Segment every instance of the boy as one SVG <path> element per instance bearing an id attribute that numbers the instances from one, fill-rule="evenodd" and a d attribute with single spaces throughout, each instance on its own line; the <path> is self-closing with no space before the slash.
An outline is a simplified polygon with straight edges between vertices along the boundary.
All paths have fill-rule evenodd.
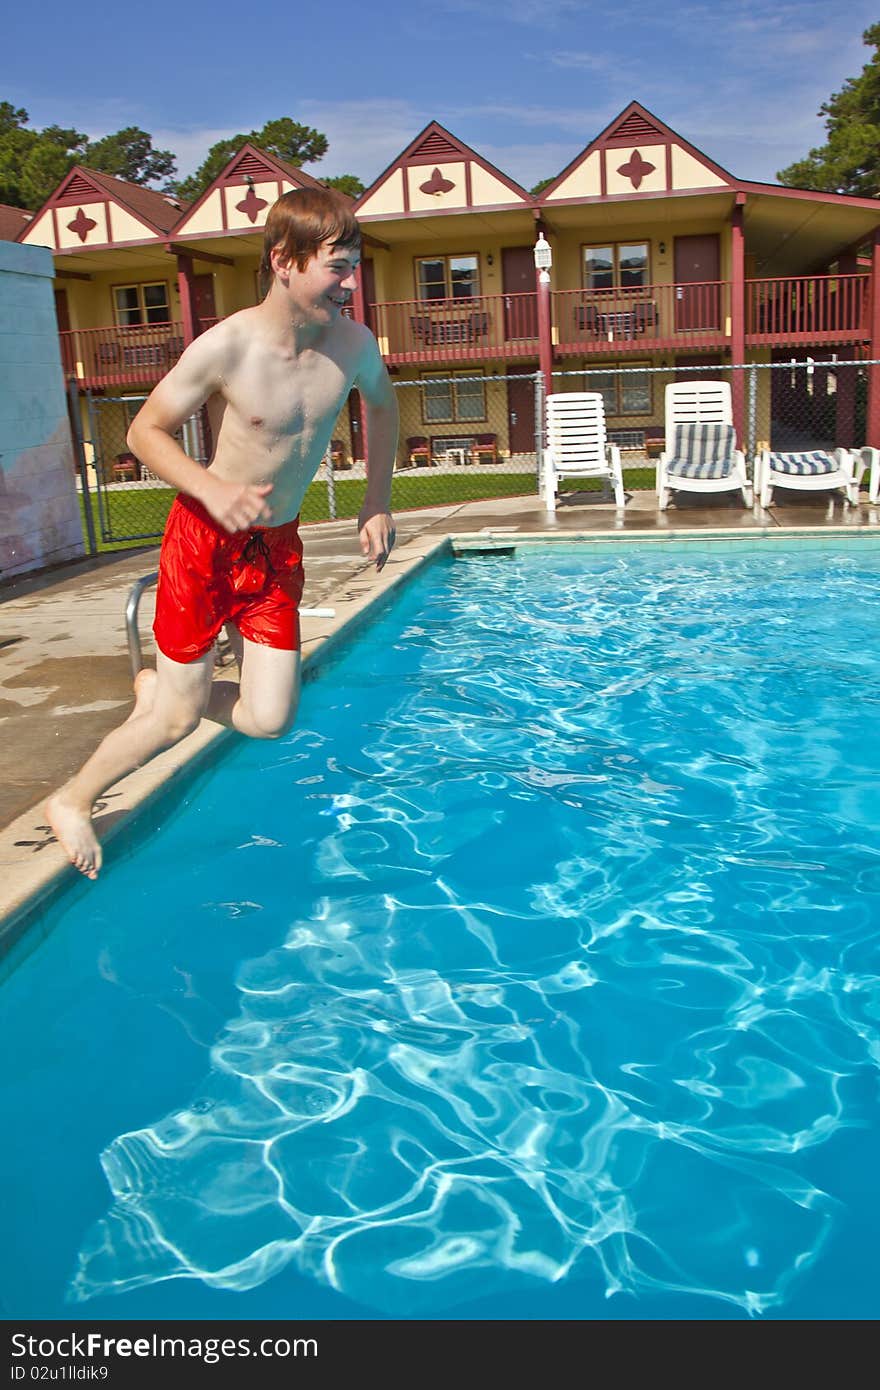
<path id="1" fill-rule="evenodd" d="M 161 549 L 154 630 L 158 649 L 156 670 L 141 670 L 135 682 L 135 707 L 128 719 L 105 739 L 79 772 L 46 803 L 48 821 L 71 861 L 88 879 L 96 879 L 103 858 L 92 824 L 93 802 L 111 785 L 194 730 L 204 716 L 252 737 L 276 738 L 291 726 L 298 702 L 300 674 L 298 607 L 303 585 L 302 556 L 297 524 L 301 501 L 326 452 L 335 420 L 354 386 L 366 403 L 370 453 L 366 497 L 357 522 L 362 553 L 381 570 L 395 541 L 389 493 L 398 433 L 397 402 L 373 335 L 341 312 L 352 296 L 360 254 L 360 231 L 346 199 L 327 189 L 288 192 L 269 210 L 261 269 L 272 285 L 263 303 L 232 315 L 197 338 L 153 391 L 130 427 L 127 444 L 149 470 L 179 490 L 168 519 Z M 206 403 L 215 447 L 207 470 L 189 458 L 173 437 L 183 422 Z M 240 684 L 212 680 L 214 642 L 225 623 L 240 659 Z"/>

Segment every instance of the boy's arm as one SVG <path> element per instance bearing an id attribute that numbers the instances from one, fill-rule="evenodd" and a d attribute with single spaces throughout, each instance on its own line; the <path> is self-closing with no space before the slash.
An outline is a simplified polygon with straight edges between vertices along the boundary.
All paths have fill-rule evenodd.
<path id="1" fill-rule="evenodd" d="M 366 406 L 367 440 L 368 444 L 367 489 L 358 520 L 361 549 L 367 558 L 375 561 L 378 570 L 384 566 L 395 540 L 395 529 L 390 512 L 391 484 L 398 442 L 399 416 L 396 396 L 373 334 L 365 330 L 366 340 L 362 363 L 356 383 Z"/>
<path id="2" fill-rule="evenodd" d="M 127 436 L 128 446 L 148 469 L 169 484 L 199 501 L 222 527 L 231 532 L 246 528 L 256 521 L 271 519 L 271 512 L 267 500 L 272 485 L 244 485 L 220 479 L 188 456 L 173 435 L 222 385 L 224 362 L 230 351 L 228 331 L 220 324 L 188 345 L 176 364 L 157 385 L 131 424 Z"/>

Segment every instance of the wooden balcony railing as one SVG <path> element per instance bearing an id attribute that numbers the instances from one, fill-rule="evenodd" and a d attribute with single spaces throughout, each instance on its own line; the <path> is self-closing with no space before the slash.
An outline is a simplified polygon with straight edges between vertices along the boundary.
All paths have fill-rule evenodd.
<path id="1" fill-rule="evenodd" d="M 712 281 L 692 284 L 668 284 L 601 290 L 557 290 L 550 297 L 555 352 L 561 355 L 641 355 L 651 351 L 723 346 L 731 342 L 731 282 Z M 368 306 L 369 321 L 388 365 L 414 364 L 443 365 L 501 359 L 534 359 L 538 353 L 538 310 L 536 293 L 516 293 L 447 300 L 379 302 Z M 744 287 L 745 342 L 748 346 L 862 342 L 869 341 L 869 275 L 863 274 L 746 280 Z M 155 384 L 179 358 L 185 344 L 181 322 L 124 327 L 108 326 L 59 332 L 64 373 L 77 379 L 82 388 L 149 387 Z M 204 319 L 202 329 L 219 321 Z"/>
<path id="2" fill-rule="evenodd" d="M 594 354 L 623 351 L 633 352 L 690 345 L 708 346 L 724 344 L 730 332 L 730 282 L 708 281 L 699 283 L 650 285 L 615 289 L 555 291 L 552 296 L 552 313 L 558 351 L 563 353 Z"/>
<path id="3" fill-rule="evenodd" d="M 96 328 L 68 330 L 59 332 L 63 368 L 66 376 L 74 376 L 82 387 L 152 386 L 163 376 L 184 350 L 183 326 L 178 322 L 165 323 L 130 327 L 105 326 Z"/>
<path id="4" fill-rule="evenodd" d="M 858 341 L 868 338 L 869 277 L 864 274 L 779 278 L 746 281 L 745 320 L 746 342 L 750 344 L 809 343 Z"/>
<path id="5" fill-rule="evenodd" d="M 406 363 L 434 363 L 532 356 L 537 353 L 538 333 L 537 297 L 534 292 L 446 300 L 382 302 L 369 305 L 369 320 L 386 361 L 394 365 Z"/>

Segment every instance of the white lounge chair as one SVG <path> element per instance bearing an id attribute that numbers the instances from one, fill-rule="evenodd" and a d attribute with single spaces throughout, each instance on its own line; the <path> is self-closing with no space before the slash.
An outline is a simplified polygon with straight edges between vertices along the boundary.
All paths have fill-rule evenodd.
<path id="1" fill-rule="evenodd" d="M 673 492 L 683 491 L 715 493 L 740 490 L 746 506 L 752 507 L 753 491 L 747 475 L 744 454 L 737 448 L 732 419 L 731 391 L 728 383 L 704 380 L 692 380 L 667 385 L 665 395 L 665 436 L 667 447 L 657 460 L 656 483 L 659 510 L 666 511 Z"/>
<path id="2" fill-rule="evenodd" d="M 862 463 L 862 474 L 867 467 L 869 471 L 869 490 L 868 497 L 870 503 L 875 504 L 880 500 L 880 449 L 866 445 L 860 452 Z"/>
<path id="3" fill-rule="evenodd" d="M 546 399 L 547 432 L 544 456 L 543 489 L 547 510 L 555 512 L 559 478 L 564 476 L 585 479 L 599 478 L 611 482 L 617 507 L 624 508 L 625 502 L 619 446 L 607 441 L 603 398 L 600 393 L 549 393 Z"/>
<path id="4" fill-rule="evenodd" d="M 842 491 L 849 504 L 856 507 L 859 499 L 859 486 L 867 464 L 864 449 L 861 455 L 844 448 L 837 448 L 832 451 L 816 450 L 797 452 L 775 452 L 765 448 L 759 451 L 755 461 L 755 483 L 756 503 L 765 509 L 771 505 L 774 486 L 805 491 Z"/>

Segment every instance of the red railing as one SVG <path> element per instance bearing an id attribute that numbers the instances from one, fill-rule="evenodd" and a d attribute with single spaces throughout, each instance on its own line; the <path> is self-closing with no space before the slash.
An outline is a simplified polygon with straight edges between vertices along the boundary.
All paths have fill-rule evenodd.
<path id="1" fill-rule="evenodd" d="M 537 352 L 538 335 L 537 316 L 537 296 L 534 292 L 445 300 L 381 302 L 369 306 L 369 320 L 386 361 L 395 365 L 405 363 L 433 363 L 534 356 Z"/>
<path id="2" fill-rule="evenodd" d="M 668 284 L 609 289 L 554 291 L 552 312 L 558 351 L 582 354 L 640 350 L 688 345 L 716 345 L 724 343 L 729 333 L 731 283 L 722 280 L 677 285 Z"/>
<path id="3" fill-rule="evenodd" d="M 59 332 L 62 362 L 66 375 L 74 376 L 81 386 L 102 387 L 151 385 L 158 381 L 181 354 L 184 344 L 182 325 L 177 322 L 127 327 L 107 326 L 89 329 L 78 329 Z"/>
<path id="4" fill-rule="evenodd" d="M 789 342 L 805 343 L 855 341 L 867 338 L 869 332 L 868 321 L 869 276 L 863 274 L 778 278 L 746 281 L 745 321 L 746 341 L 751 344 Z"/>

